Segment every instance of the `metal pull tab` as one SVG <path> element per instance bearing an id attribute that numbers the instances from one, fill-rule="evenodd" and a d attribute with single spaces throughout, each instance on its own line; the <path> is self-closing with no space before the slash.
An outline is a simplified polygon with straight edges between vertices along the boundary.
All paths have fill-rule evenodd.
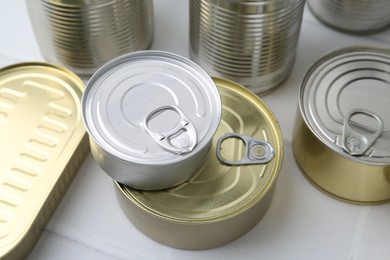
<path id="1" fill-rule="evenodd" d="M 265 141 L 244 135 L 235 133 L 228 133 L 219 138 L 217 145 L 217 157 L 221 163 L 228 165 L 242 165 L 263 164 L 268 163 L 274 157 L 275 153 L 274 149 L 272 145 Z M 235 138 L 239 139 L 243 141 L 245 145 L 245 155 L 241 160 L 235 161 L 226 160 L 221 153 L 221 146 L 224 141 L 230 138 Z"/>
<path id="2" fill-rule="evenodd" d="M 172 106 L 163 106 L 154 110 L 145 118 L 144 122 L 144 126 L 146 130 L 151 136 L 161 147 L 170 152 L 177 154 L 184 154 L 192 151 L 197 143 L 197 133 L 195 128 L 192 122 L 188 118 L 178 107 Z M 171 129 L 167 131 L 163 132 L 156 132 L 151 130 L 150 125 L 151 120 L 157 117 L 162 113 L 168 110 L 175 111 L 180 118 L 177 124 Z"/>
<path id="3" fill-rule="evenodd" d="M 349 114 L 344 120 L 343 131 L 343 149 L 351 155 L 355 156 L 364 154 L 374 143 L 379 137 L 383 133 L 384 124 L 381 118 L 375 114 L 371 112 L 365 110 L 357 109 L 353 109 Z M 373 130 L 365 126 L 360 126 L 359 124 L 359 129 L 365 129 L 358 132 L 352 129 L 351 124 L 350 126 L 351 117 L 358 114 L 366 115 L 371 118 L 375 119 L 378 124 L 378 128 Z"/>

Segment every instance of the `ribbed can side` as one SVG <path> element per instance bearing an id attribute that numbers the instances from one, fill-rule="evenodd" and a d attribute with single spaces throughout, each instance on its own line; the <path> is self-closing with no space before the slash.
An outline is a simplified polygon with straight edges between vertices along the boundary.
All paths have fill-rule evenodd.
<path id="1" fill-rule="evenodd" d="M 62 65 L 81 75 L 89 75 L 95 72 L 101 65 L 115 57 L 128 52 L 147 49 L 151 45 L 154 33 L 153 14 L 153 5 L 152 0 L 128 0 L 100 1 L 100 3 L 92 3 L 84 1 L 76 1 L 77 3 L 68 3 L 43 0 L 28 0 L 27 4 L 34 32 L 43 57 L 48 61 Z"/>
<path id="2" fill-rule="evenodd" d="M 305 1 L 300 0 L 284 1 L 263 1 L 249 2 L 233 1 L 191 0 L 190 5 L 190 57 L 212 75 L 227 78 L 240 83 L 256 93 L 263 93 L 278 85 L 288 76 L 294 61 L 301 24 L 303 8 Z"/>

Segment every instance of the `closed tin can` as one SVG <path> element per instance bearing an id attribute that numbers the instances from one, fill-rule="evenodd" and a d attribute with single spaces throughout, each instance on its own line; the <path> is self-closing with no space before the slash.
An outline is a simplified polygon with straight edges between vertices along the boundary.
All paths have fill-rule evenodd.
<path id="1" fill-rule="evenodd" d="M 82 123 L 80 105 L 84 84 L 78 77 L 66 69 L 45 63 L 22 63 L 0 69 L 0 174 L 0 259 L 24 259 L 34 246 L 84 159 L 89 150 L 87 135 Z"/>
<path id="2" fill-rule="evenodd" d="M 310 68 L 304 79 L 300 90 L 299 103 L 300 113 L 298 113 L 294 129 L 293 149 L 296 161 L 310 181 L 323 191 L 334 197 L 351 203 L 366 204 L 382 203 L 390 200 L 390 112 L 389 108 L 390 86 L 390 50 L 371 47 L 350 47 L 331 52 L 323 57 Z"/>
<path id="3" fill-rule="evenodd" d="M 386 0 L 311 0 L 307 0 L 309 8 L 314 15 L 323 23 L 335 29 L 349 33 L 362 34 L 375 32 L 390 26 L 390 1 Z"/>
<path id="4" fill-rule="evenodd" d="M 79 75 L 90 76 L 102 65 L 115 57 L 129 52 L 147 49 L 151 45 L 154 31 L 153 16 L 153 0 L 26 0 L 31 22 L 41 53 L 46 60 L 67 67 Z"/>
<path id="5" fill-rule="evenodd" d="M 116 189 L 119 202 L 124 212 L 129 219 L 139 230 L 152 239 L 160 243 L 173 247 L 185 249 L 205 249 L 219 246 L 237 239 L 253 228 L 265 214 L 271 203 L 283 157 L 283 142 L 281 133 L 278 123 L 270 110 L 256 95 L 236 83 L 218 78 L 213 78 L 220 92 L 223 106 L 221 123 L 213 140 L 212 151 L 203 167 L 189 180 L 175 187 L 159 191 L 143 191 L 132 189 L 116 181 Z M 226 134 L 231 132 L 266 141 L 274 148 L 274 157 L 266 163 L 229 166 L 221 163 L 217 158 L 216 150 L 219 141 Z M 222 150 L 225 157 L 238 162 L 244 155 L 244 144 L 239 139 L 227 139 L 222 144 Z"/>
<path id="6" fill-rule="evenodd" d="M 141 189 L 160 189 L 172 186 L 189 179 L 207 158 L 212 139 L 219 125 L 221 114 L 221 100 L 217 89 L 211 78 L 197 65 L 184 57 L 170 53 L 159 51 L 141 51 L 124 55 L 109 62 L 100 68 L 92 77 L 88 83 L 83 98 L 83 111 L 84 121 L 91 140 L 92 154 L 102 169 L 116 180 L 131 187 Z"/>
<path id="7" fill-rule="evenodd" d="M 230 79 L 247 87 L 256 94 L 268 92 L 287 78 L 294 63 L 305 0 L 261 0 L 251 1 L 229 0 L 190 0 L 190 57 L 211 75 Z"/>

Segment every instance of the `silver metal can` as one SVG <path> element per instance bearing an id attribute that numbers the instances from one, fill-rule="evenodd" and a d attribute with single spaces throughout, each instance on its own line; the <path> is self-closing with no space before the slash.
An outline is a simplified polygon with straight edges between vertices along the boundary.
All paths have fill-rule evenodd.
<path id="1" fill-rule="evenodd" d="M 293 149 L 296 160 L 309 180 L 323 191 L 332 196 L 351 203 L 367 204 L 380 203 L 390 201 L 390 111 L 389 107 L 390 89 L 390 50 L 371 47 L 350 47 L 334 51 L 324 56 L 310 68 L 303 81 L 300 92 L 299 101 L 300 112 L 298 114 L 294 130 Z"/>
<path id="2" fill-rule="evenodd" d="M 253 93 L 242 86 L 230 81 L 218 78 L 213 79 L 220 92 L 223 106 L 221 122 L 214 137 L 210 155 L 202 168 L 189 180 L 175 187 L 159 191 L 143 191 L 132 189 L 122 184 L 116 182 L 117 197 L 124 212 L 129 219 L 139 230 L 152 239 L 160 243 L 173 247 L 185 249 L 205 249 L 220 246 L 236 239 L 248 232 L 257 224 L 266 213 L 272 201 L 278 176 L 282 165 L 283 157 L 283 140 L 279 125 L 271 110 Z M 266 163 L 229 166 L 221 163 L 217 157 L 216 152 L 220 138 L 233 131 L 239 135 L 243 135 L 266 141 L 275 149 L 274 157 Z M 225 157 L 238 162 L 245 155 L 244 143 L 234 139 L 230 139 L 223 142 L 221 147 Z"/>
<path id="3" fill-rule="evenodd" d="M 335 29 L 350 33 L 361 34 L 372 33 L 390 26 L 390 0 L 312 0 L 307 0 L 308 6 L 312 13 L 323 23 Z"/>
<path id="4" fill-rule="evenodd" d="M 41 53 L 46 60 L 66 67 L 80 75 L 89 76 L 95 72 L 101 65 L 117 56 L 133 51 L 148 49 L 152 42 L 154 32 L 153 15 L 153 0 L 26 0 L 31 22 Z"/>
<path id="5" fill-rule="evenodd" d="M 230 79 L 247 87 L 257 94 L 266 92 L 278 85 L 288 77 L 294 62 L 301 25 L 304 4 L 305 0 L 264 0 L 250 1 L 228 0 L 190 0 L 190 57 L 211 75 Z"/>
<path id="6" fill-rule="evenodd" d="M 211 143 L 220 121 L 221 115 L 221 102 L 218 90 L 210 77 L 198 65 L 183 57 L 170 53 L 159 51 L 140 51 L 121 56 L 105 64 L 94 74 L 88 83 L 82 99 L 83 119 L 90 137 L 92 153 L 94 157 L 103 170 L 117 181 L 133 188 L 150 190 L 166 188 L 182 182 L 190 178 L 207 158 Z"/>

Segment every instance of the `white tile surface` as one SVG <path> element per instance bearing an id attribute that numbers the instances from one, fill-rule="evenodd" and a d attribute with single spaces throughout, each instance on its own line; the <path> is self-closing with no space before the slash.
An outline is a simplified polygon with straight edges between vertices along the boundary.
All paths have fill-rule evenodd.
<path id="1" fill-rule="evenodd" d="M 328 51 L 350 45 L 372 45 L 390 47 L 390 30 L 367 36 L 353 36 L 337 32 L 322 25 L 306 9 L 304 16 L 295 66 L 288 80 L 279 88 L 264 99 L 274 112 L 280 123 L 285 139 L 285 159 L 272 205 L 263 219 L 256 227 L 243 237 L 229 244 L 215 249 L 199 251 L 190 251 L 174 249 L 157 243 L 140 233 L 124 216 L 116 200 L 113 182 L 97 165 L 92 156 L 88 156 L 43 234 L 27 259 L 215 259 L 389 259 L 390 255 L 390 204 L 375 206 L 356 206 L 337 201 L 323 194 L 313 187 L 301 174 L 294 161 L 291 149 L 292 129 L 296 111 L 298 90 L 303 76 L 312 63 Z M 0 2 L 0 66 L 31 60 L 42 60 L 32 32 L 24 0 L 14 0 Z M 156 30 L 153 49 L 170 51 L 188 57 L 188 0 L 155 0 L 155 19 Z"/>

